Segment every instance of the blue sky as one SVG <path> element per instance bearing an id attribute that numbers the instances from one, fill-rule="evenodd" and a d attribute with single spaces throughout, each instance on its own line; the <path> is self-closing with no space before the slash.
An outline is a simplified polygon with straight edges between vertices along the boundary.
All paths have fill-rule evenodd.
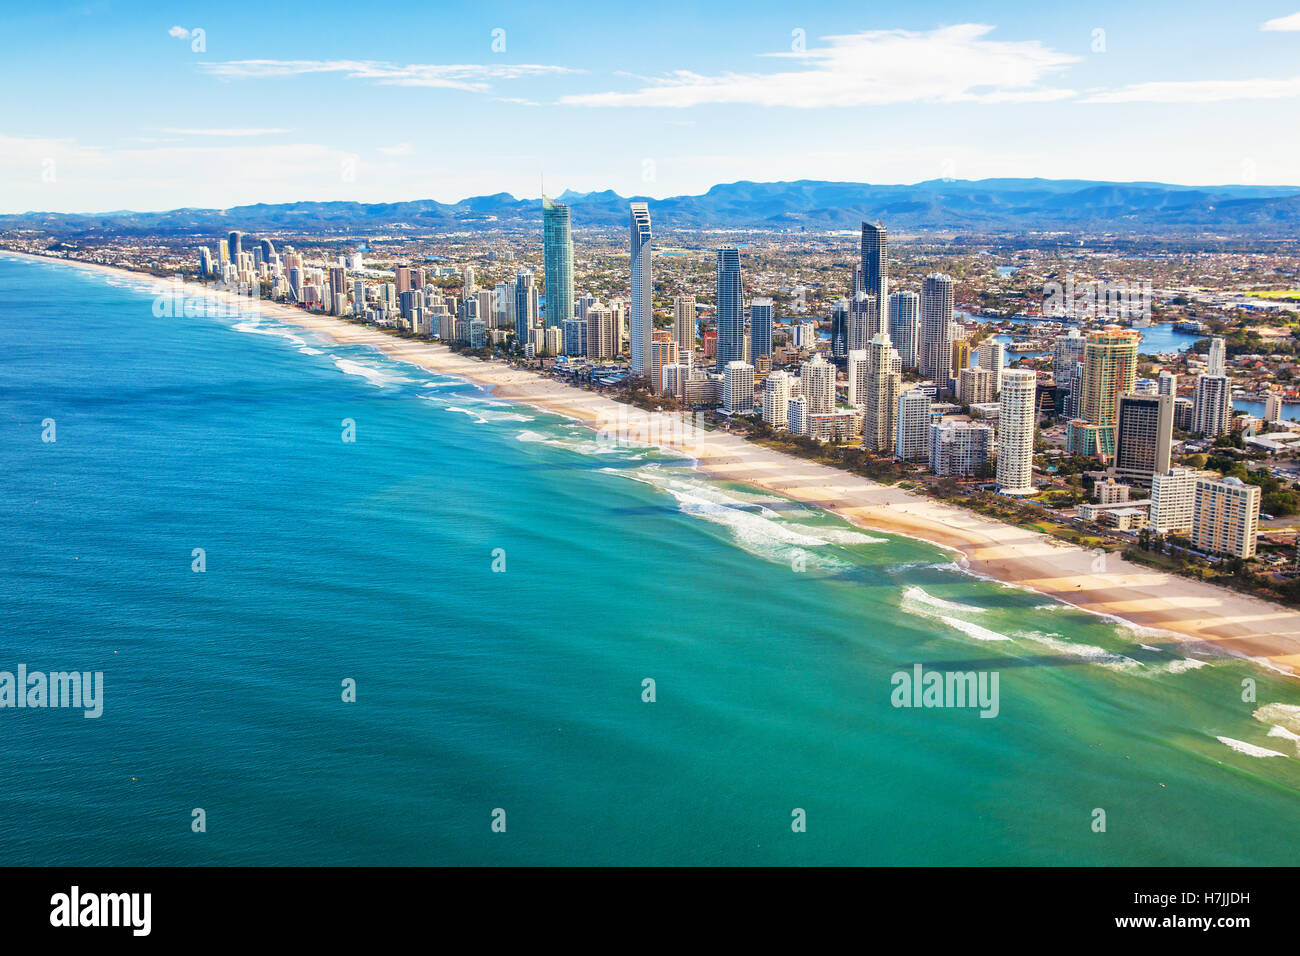
<path id="1" fill-rule="evenodd" d="M 718 182 L 809 178 L 889 183 L 1010 176 L 1162 181 L 1188 184 L 1300 182 L 1300 0 L 1253 3 L 907 3 L 601 3 L 597 4 L 429 3 L 369 9 L 358 2 L 157 4 L 90 0 L 9 7 L 0 44 L 9 95 L 0 104 L 0 207 L 3 211 L 148 209 L 304 200 L 451 200 L 499 191 L 536 197 L 543 174 L 548 191 L 606 189 L 657 197 L 701 191 Z"/>

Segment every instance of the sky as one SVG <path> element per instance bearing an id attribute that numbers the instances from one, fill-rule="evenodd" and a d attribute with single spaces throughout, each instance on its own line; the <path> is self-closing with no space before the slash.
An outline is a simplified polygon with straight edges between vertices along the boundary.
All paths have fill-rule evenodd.
<path id="1" fill-rule="evenodd" d="M 0 212 L 233 207 L 256 202 L 455 200 L 505 191 L 521 197 L 607 189 L 655 198 L 703 192 L 717 183 L 809 179 L 880 183 L 1013 177 L 1217 184 L 1300 184 L 1300 0 L 1272 2 L 906 3 L 631 2 L 569 3 L 426 2 L 395 7 L 349 2 L 130 3 L 108 0 L 25 4 L 7 0 L 0 39 L 6 96 L 0 99 Z"/>

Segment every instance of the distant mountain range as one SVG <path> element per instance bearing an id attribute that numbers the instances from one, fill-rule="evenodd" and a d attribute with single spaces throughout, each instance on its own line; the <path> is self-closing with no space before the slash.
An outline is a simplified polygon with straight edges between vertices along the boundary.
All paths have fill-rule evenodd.
<path id="1" fill-rule="evenodd" d="M 652 217 L 658 229 L 737 228 L 816 230 L 855 228 L 864 219 L 879 220 L 903 232 L 1020 233 L 1031 231 L 1189 235 L 1207 233 L 1277 237 L 1294 237 L 1300 224 L 1300 186 L 1239 186 L 1187 187 L 1156 183 L 1122 183 L 1079 180 L 992 179 L 976 181 L 932 180 L 907 186 L 815 181 L 762 183 L 742 182 L 714 186 L 702 195 L 665 198 L 623 197 L 612 191 L 564 194 L 555 198 L 570 205 L 574 229 L 626 227 L 628 202 L 642 198 L 650 203 Z M 124 211 L 94 214 L 29 213 L 0 216 L 0 231 L 40 229 L 68 238 L 102 235 L 170 235 L 211 234 L 237 229 L 259 234 L 310 232 L 345 234 L 412 233 L 482 227 L 536 229 L 541 217 L 540 201 L 501 193 L 448 204 L 427 200 L 393 203 L 303 202 L 241 206 L 223 210 L 189 208 L 147 213 Z"/>

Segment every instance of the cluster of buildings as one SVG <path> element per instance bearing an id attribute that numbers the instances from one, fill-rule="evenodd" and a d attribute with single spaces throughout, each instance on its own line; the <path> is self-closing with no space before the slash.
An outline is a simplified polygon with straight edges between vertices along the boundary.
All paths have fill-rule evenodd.
<path id="1" fill-rule="evenodd" d="M 1259 513 L 1259 488 L 1170 466 L 1174 428 L 1213 438 L 1232 429 L 1232 398 L 1222 339 L 1215 339 L 1191 397 L 1178 396 L 1176 375 L 1163 371 L 1156 381 L 1136 377 L 1141 333 L 1134 328 L 1071 329 L 1053 339 L 1051 378 L 1030 368 L 1007 367 L 1004 345 L 991 337 L 974 344 L 956 317 L 953 278 L 932 272 L 915 291 L 890 289 L 888 237 L 884 224 L 863 222 L 850 294 L 832 305 L 828 342 L 813 321 L 780 326 L 772 298 L 745 298 L 740 248 L 728 245 L 715 250 L 714 327 L 699 336 L 696 299 L 683 293 L 673 297 L 671 321 L 657 329 L 653 301 L 653 228 L 647 203 L 629 204 L 629 297 L 600 302 L 588 293 L 575 294 L 573 244 L 568 206 L 543 196 L 543 284 L 527 267 L 490 288 L 478 288 L 473 268 L 398 266 L 374 280 L 357 253 L 327 267 L 308 267 L 290 245 L 277 252 L 270 239 L 246 242 L 242 233 L 232 231 L 214 259 L 208 248 L 199 249 L 199 272 L 239 287 L 269 284 L 271 296 L 338 315 L 474 347 L 512 344 L 527 357 L 553 356 L 567 369 L 627 359 L 626 373 L 655 395 L 717 410 L 722 416 L 758 416 L 774 430 L 823 442 L 856 443 L 871 453 L 926 467 L 937 476 L 988 481 L 1006 495 L 1033 495 L 1037 422 L 1044 413 L 1065 420 L 1066 450 L 1094 458 L 1106 468 L 1098 503 L 1082 507 L 1080 516 L 1126 530 L 1143 527 L 1187 535 L 1204 551 L 1251 557 Z M 1129 488 L 1151 488 L 1149 500 L 1130 501 Z M 458 275 L 460 285 L 429 281 Z"/>

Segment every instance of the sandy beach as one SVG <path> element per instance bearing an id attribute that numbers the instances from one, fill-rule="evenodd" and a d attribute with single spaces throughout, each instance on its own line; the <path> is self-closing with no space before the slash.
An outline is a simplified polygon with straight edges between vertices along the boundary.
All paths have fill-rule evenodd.
<path id="1" fill-rule="evenodd" d="M 1139 566 L 1112 554 L 1100 559 L 1090 551 L 956 507 L 824 465 L 797 459 L 728 433 L 698 429 L 669 414 L 658 417 L 603 396 L 528 372 L 459 355 L 440 344 L 398 338 L 382 331 L 275 303 L 208 291 L 210 295 L 345 343 L 373 346 L 392 357 L 435 372 L 465 377 L 492 389 L 495 395 L 584 422 L 608 437 L 652 442 L 697 459 L 701 471 L 834 512 L 864 529 L 907 535 L 952 549 L 971 572 L 1038 592 L 1088 611 L 1170 634 L 1142 634 L 1142 642 L 1155 643 L 1181 638 L 1212 643 L 1234 654 L 1265 660 L 1277 669 L 1300 677 L 1300 612 L 1223 588 Z M 143 281 L 166 282 L 134 271 L 28 255 Z M 203 294 L 195 283 L 185 285 L 188 294 Z"/>

